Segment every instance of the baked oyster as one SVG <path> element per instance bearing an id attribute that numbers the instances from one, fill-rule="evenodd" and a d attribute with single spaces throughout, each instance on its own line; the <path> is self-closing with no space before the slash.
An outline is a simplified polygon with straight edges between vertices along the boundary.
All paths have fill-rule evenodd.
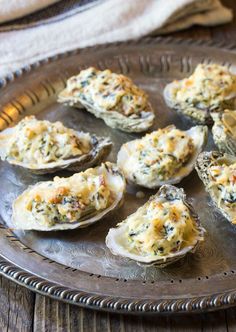
<path id="1" fill-rule="evenodd" d="M 52 181 L 40 182 L 30 187 L 19 196 L 16 199 L 13 204 L 13 212 L 12 219 L 15 229 L 49 231 L 71 229 L 85 227 L 96 222 L 118 207 L 122 203 L 126 185 L 124 177 L 115 164 L 107 162 L 100 166 L 88 169 L 83 172 L 77 173 L 70 177 L 66 178 L 55 177 Z"/>
<path id="2" fill-rule="evenodd" d="M 186 131 L 179 130 L 173 125 L 166 127 L 145 135 L 143 138 L 130 141 L 122 145 L 117 157 L 117 163 L 120 168 L 129 182 L 149 188 L 157 188 L 164 184 L 174 184 L 178 183 L 194 169 L 194 165 L 198 155 L 203 149 L 207 139 L 208 130 L 206 126 L 195 126 Z"/>
<path id="3" fill-rule="evenodd" d="M 60 122 L 51 123 L 45 120 L 40 121 L 33 116 L 29 116 L 20 121 L 16 126 L 7 129 L 0 133 L 0 158 L 7 161 L 11 164 L 23 167 L 37 174 L 52 173 L 62 169 L 66 169 L 76 171 L 80 171 L 98 163 L 104 159 L 109 153 L 112 147 L 111 139 L 99 137 L 67 128 Z"/>
<path id="4" fill-rule="evenodd" d="M 164 90 L 164 99 L 169 107 L 190 118 L 201 124 L 212 124 L 211 112 L 222 112 L 225 108 L 233 109 L 235 104 L 236 90 L 236 76 L 231 73 L 227 67 L 215 64 L 199 64 L 191 76 L 187 78 L 178 81 L 174 81 L 166 86 Z"/>
<path id="5" fill-rule="evenodd" d="M 83 70 L 76 76 L 71 77 L 67 82 L 67 87 L 59 94 L 58 99 L 59 103 L 64 103 L 73 106 L 86 109 L 97 117 L 103 119 L 108 126 L 128 132 L 140 132 L 145 131 L 152 126 L 154 119 L 154 112 L 148 100 L 146 93 L 135 85 L 134 84 L 131 79 L 123 75 L 114 73 L 109 70 L 100 71 L 92 67 Z"/>
<path id="6" fill-rule="evenodd" d="M 205 229 L 201 227 L 199 219 L 193 208 L 187 200 L 183 189 L 180 189 L 170 185 L 163 185 L 155 195 L 150 198 L 148 202 L 141 207 L 124 221 L 118 224 L 116 228 L 110 229 L 106 239 L 106 245 L 114 255 L 126 257 L 142 265 L 155 265 L 159 267 L 164 267 L 175 262 L 183 257 L 190 252 L 194 252 L 199 242 L 203 240 Z"/>
<path id="7" fill-rule="evenodd" d="M 219 152 L 213 151 L 211 152 L 204 152 L 200 154 L 196 164 L 196 169 L 200 178 L 203 182 L 205 186 L 206 190 L 209 194 L 214 204 L 220 211 L 228 221 L 229 221 L 233 224 L 236 224 L 236 157 L 226 154 Z"/>
<path id="8" fill-rule="evenodd" d="M 225 152 L 230 154 L 232 155 L 236 155 L 236 111 L 226 110 L 222 113 L 213 113 L 212 116 L 214 123 L 212 130 L 213 138 L 215 143 L 218 147 L 221 152 Z"/>

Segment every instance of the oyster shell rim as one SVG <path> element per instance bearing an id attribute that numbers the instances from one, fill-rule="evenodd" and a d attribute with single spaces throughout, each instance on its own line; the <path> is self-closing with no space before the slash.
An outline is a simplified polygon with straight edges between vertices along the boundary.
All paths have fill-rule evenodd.
<path id="1" fill-rule="evenodd" d="M 105 240 L 106 245 L 109 249 L 113 255 L 118 256 L 124 257 L 129 260 L 134 261 L 141 266 L 155 266 L 161 268 L 163 268 L 183 258 L 186 254 L 195 252 L 200 242 L 204 240 L 204 235 L 206 232 L 205 228 L 202 227 L 199 217 L 195 211 L 192 205 L 186 196 L 185 192 L 183 188 L 178 188 L 172 185 L 167 184 L 162 186 L 155 195 L 152 195 L 146 203 L 136 210 L 133 214 L 137 212 L 138 210 L 143 209 L 154 199 L 157 197 L 162 197 L 171 200 L 178 199 L 182 200 L 185 205 L 189 210 L 192 217 L 196 225 L 196 229 L 197 229 L 200 235 L 196 238 L 196 242 L 192 245 L 182 249 L 174 254 L 167 255 L 164 257 L 160 257 L 154 260 L 148 262 L 140 261 L 133 259 L 126 255 L 121 255 L 114 250 L 111 245 L 112 235 L 114 235 L 117 230 L 121 231 L 124 226 L 125 228 L 125 222 L 129 217 L 128 215 L 125 220 L 119 224 L 114 228 L 110 228 Z M 123 252 L 130 253 L 124 249 Z"/>
<path id="2" fill-rule="evenodd" d="M 196 170 L 199 177 L 203 183 L 204 185 L 205 190 L 209 195 L 211 199 L 212 202 L 217 209 L 227 220 L 229 222 L 233 225 L 234 225 L 231 220 L 231 218 L 228 214 L 228 213 L 224 211 L 224 209 L 219 207 L 217 204 L 217 200 L 216 200 L 214 195 L 212 195 L 212 192 L 208 187 L 209 180 L 208 177 L 209 176 L 208 171 L 209 166 L 213 166 L 212 165 L 211 161 L 216 161 L 219 159 L 226 159 L 228 160 L 233 159 L 233 162 L 236 162 L 236 156 L 231 155 L 223 152 L 215 151 L 203 151 L 199 156 L 196 162 L 195 167 Z"/>
<path id="3" fill-rule="evenodd" d="M 93 216 L 87 220 L 82 218 L 82 222 L 64 223 L 58 224 L 48 227 L 41 226 L 41 224 L 38 228 L 32 227 L 34 228 L 29 228 L 15 227 L 15 229 L 27 231 L 43 231 L 47 232 L 52 231 L 56 231 L 69 230 L 86 227 L 98 221 L 104 217 L 106 217 L 116 209 L 120 207 L 123 203 L 124 196 L 126 189 L 126 182 L 125 178 L 123 174 L 117 166 L 116 164 L 110 162 L 106 162 L 101 165 L 95 168 L 102 168 L 103 164 L 109 174 L 115 176 L 119 177 L 121 182 L 121 187 L 119 191 L 114 191 L 113 194 L 115 193 L 116 197 L 113 203 L 107 208 L 103 210 L 99 213 L 97 215 Z M 17 204 L 24 195 L 31 191 L 31 189 L 42 183 L 45 183 L 45 181 L 40 181 L 33 185 L 31 185 L 18 196 L 14 201 L 12 205 L 12 217 L 11 219 L 14 226 L 21 224 L 17 221 L 17 216 L 16 212 L 17 208 Z M 47 182 L 52 182 L 51 180 Z"/>
<path id="4" fill-rule="evenodd" d="M 186 166 L 190 166 L 188 172 L 178 177 L 175 174 L 175 178 L 169 179 L 170 180 L 158 181 L 158 179 L 157 179 L 154 185 L 145 185 L 138 181 L 134 181 L 129 175 L 130 175 L 130 173 L 125 171 L 123 165 L 123 161 L 121 164 L 121 158 L 122 160 L 126 160 L 130 157 L 128 157 L 126 152 L 125 145 L 140 140 L 139 138 L 127 142 L 123 144 L 117 154 L 117 164 L 123 172 L 128 182 L 145 188 L 154 189 L 158 188 L 166 184 L 178 184 L 194 170 L 194 165 L 197 159 L 198 155 L 202 152 L 204 148 L 207 143 L 208 135 L 208 126 L 199 125 L 198 126 L 194 126 L 190 128 L 187 130 L 182 130 L 185 132 L 190 132 L 194 130 L 201 130 L 202 138 L 202 142 L 198 145 L 194 145 L 195 149 L 194 152 L 190 158 L 178 171 L 180 173 L 182 169 L 188 167 Z M 124 154 L 124 157 L 121 157 L 122 153 Z M 176 128 L 173 124 L 172 126 Z"/>
<path id="5" fill-rule="evenodd" d="M 225 109 L 222 113 L 212 113 L 211 115 L 214 122 L 213 126 L 212 127 L 212 134 L 214 142 L 218 148 L 220 152 L 226 153 L 228 154 L 235 155 L 236 157 L 236 138 L 233 137 L 230 133 L 230 132 L 224 130 L 225 128 L 224 124 L 221 120 L 223 115 L 224 115 L 226 110 Z M 236 115 L 236 110 L 227 110 L 227 111 L 231 112 L 235 112 Z M 218 135 L 217 130 L 221 131 Z M 220 120 L 220 124 L 216 122 Z"/>
<path id="6" fill-rule="evenodd" d="M 191 107 L 183 108 L 170 97 L 170 92 L 175 86 L 176 88 L 177 83 L 181 82 L 183 79 L 181 80 L 177 80 L 177 82 L 172 81 L 166 85 L 163 91 L 163 95 L 166 105 L 170 108 L 175 111 L 179 114 L 191 120 L 196 124 L 209 125 L 213 124 L 213 119 L 212 121 L 211 113 L 220 113 L 226 108 L 233 108 L 236 104 L 236 93 L 235 91 L 235 95 L 230 95 L 229 98 L 225 98 L 221 105 L 217 108 L 211 110 L 208 108 L 202 109 L 195 107 Z M 196 112 L 202 116 L 198 119 L 197 117 L 190 115 L 193 114 Z"/>
<path id="7" fill-rule="evenodd" d="M 99 164 L 102 160 L 106 158 L 112 150 L 113 144 L 109 137 L 101 137 L 94 134 L 87 133 L 77 130 L 73 130 L 78 134 L 89 134 L 90 138 L 90 143 L 92 146 L 91 150 L 86 154 L 80 155 L 80 156 L 68 159 L 60 159 L 57 161 L 51 162 L 47 164 L 43 164 L 39 165 L 39 168 L 34 168 L 30 167 L 27 163 L 17 161 L 13 159 L 2 159 L 1 146 L 0 147 L 0 158 L 3 162 L 7 162 L 12 165 L 28 170 L 32 173 L 38 175 L 49 174 L 57 172 L 61 170 L 65 170 L 79 172 L 88 168 L 89 167 Z M 1 142 L 1 136 L 14 130 L 14 127 L 11 127 L 4 130 L 0 133 L 0 144 Z"/>
<path id="8" fill-rule="evenodd" d="M 92 114 L 96 117 L 101 119 L 110 127 L 114 129 L 118 129 L 125 132 L 137 133 L 146 131 L 151 128 L 154 122 L 155 117 L 155 113 L 149 101 L 148 103 L 148 107 L 150 111 L 144 111 L 140 112 L 141 117 L 135 118 L 131 118 L 124 115 L 119 112 L 112 110 L 106 111 L 99 107 L 95 107 L 86 101 L 78 97 L 66 96 L 67 88 L 66 88 L 59 93 L 57 101 L 68 106 L 74 107 L 80 109 L 84 109 Z M 147 116 L 141 116 L 145 114 Z"/>

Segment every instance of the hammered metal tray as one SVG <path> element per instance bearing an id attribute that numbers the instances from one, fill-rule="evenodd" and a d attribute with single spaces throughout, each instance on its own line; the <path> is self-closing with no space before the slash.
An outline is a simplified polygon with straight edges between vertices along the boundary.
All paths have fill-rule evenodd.
<path id="1" fill-rule="evenodd" d="M 2 162 L 0 166 L 0 215 L 1 220 L 0 243 L 0 270 L 3 275 L 33 290 L 60 300 L 92 308 L 119 312 L 148 313 L 154 312 L 158 313 L 195 312 L 220 308 L 234 305 L 236 301 L 236 231 L 214 208 L 195 172 L 182 181 L 180 185 L 185 188 L 195 207 L 207 232 L 206 238 L 194 255 L 189 255 L 183 260 L 162 270 L 153 267 L 143 268 L 128 260 L 113 256 L 105 246 L 104 239 L 109 229 L 145 202 L 153 191 L 145 191 L 145 199 L 136 198 L 137 188 L 129 186 L 123 207 L 111 217 L 107 218 L 88 228 L 62 232 L 43 233 L 30 231 L 26 232 L 12 230 L 10 221 L 12 200 L 29 185 L 41 180 L 50 179 L 54 176 L 36 176 Z M 110 68 L 116 72 L 121 72 L 129 76 L 150 95 L 150 99 L 157 114 L 154 128 L 161 127 L 173 123 L 183 130 L 191 127 L 191 122 L 179 117 L 167 108 L 163 100 L 162 93 L 164 85 L 174 79 L 179 79 L 189 74 L 199 62 L 211 62 L 223 63 L 236 70 L 236 57 L 233 46 L 220 48 L 202 43 L 194 44 L 190 41 L 186 41 L 157 38 L 85 49 L 71 52 L 42 61 L 21 70 L 0 81 L 0 128 L 3 129 L 27 114 L 36 114 L 40 119 L 59 120 L 69 127 L 95 133 L 101 136 L 110 136 L 114 143 L 114 147 L 109 159 L 116 160 L 116 154 L 121 144 L 138 136 L 111 129 L 87 112 L 59 105 L 56 101 L 57 94 L 65 85 L 66 79 L 80 70 L 92 65 L 101 69 Z M 210 136 L 207 149 L 215 148 Z"/>

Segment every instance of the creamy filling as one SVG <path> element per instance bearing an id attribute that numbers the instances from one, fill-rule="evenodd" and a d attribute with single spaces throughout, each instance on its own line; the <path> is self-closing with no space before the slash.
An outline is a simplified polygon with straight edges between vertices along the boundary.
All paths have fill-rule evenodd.
<path id="1" fill-rule="evenodd" d="M 52 226 L 58 223 L 72 223 L 77 222 L 86 216 L 86 218 L 109 207 L 112 203 L 113 199 L 113 194 L 108 185 L 105 171 L 103 174 L 97 175 L 95 169 L 89 169 L 84 172 L 78 173 L 68 178 L 63 178 L 55 177 L 52 182 L 45 182 L 36 187 L 27 194 L 26 203 L 26 208 L 31 214 L 33 219 L 40 223 L 40 224 Z"/>
<path id="2" fill-rule="evenodd" d="M 157 178 L 162 181 L 170 179 L 176 172 L 179 169 L 188 161 L 192 154 L 194 149 L 193 140 L 186 132 L 179 130 L 172 126 L 152 132 L 136 142 L 135 146 L 132 151 L 128 150 L 129 157 L 126 163 L 126 170 L 132 174 L 133 174 L 134 179 L 140 179 L 147 182 L 153 181 Z"/>
<path id="3" fill-rule="evenodd" d="M 235 95 L 236 87 L 236 76 L 232 75 L 226 67 L 215 64 L 205 65 L 207 64 L 199 64 L 196 68 L 193 74 L 188 78 L 186 78 L 181 81 L 176 81 L 176 88 L 174 88 L 172 92 L 172 96 L 176 103 L 183 107 L 192 107 L 202 109 L 216 110 L 223 105 L 227 105 L 227 101 Z"/>
<path id="4" fill-rule="evenodd" d="M 197 230 L 189 210 L 181 200 L 167 201 L 159 198 L 152 201 L 146 209 L 141 211 L 139 210 L 128 218 L 125 222 L 127 225 L 127 231 L 125 235 L 129 243 L 129 249 L 132 253 L 144 256 L 166 256 L 175 253 L 183 248 L 193 244 L 197 235 Z"/>
<path id="5" fill-rule="evenodd" d="M 82 155 L 87 153 L 91 150 L 90 142 L 90 138 L 89 134 L 83 134 L 83 136 L 79 138 L 77 134 L 73 129 L 69 129 L 63 126 L 61 122 L 50 123 L 49 121 L 39 121 L 33 116 L 26 117 L 15 126 L 13 133 L 9 138 L 7 147 L 6 158 L 8 160 L 15 160 L 19 162 L 34 164 L 45 164 L 59 160 L 64 160 Z"/>
<path id="6" fill-rule="evenodd" d="M 223 206 L 232 217 L 233 219 L 232 223 L 236 223 L 236 219 L 235 215 L 236 211 L 236 163 L 229 165 L 224 164 L 211 166 L 209 169 L 209 174 L 210 182 L 209 187 L 216 190 L 216 194 L 218 198 L 218 203 L 217 201 L 219 207 Z"/>
<path id="7" fill-rule="evenodd" d="M 67 91 L 73 95 L 73 97 L 77 97 L 93 105 L 97 105 L 98 107 L 107 111 L 117 111 L 127 116 L 135 117 L 142 112 L 148 111 L 148 98 L 145 92 L 139 88 L 127 77 L 123 75 L 114 73 L 109 70 L 99 71 L 92 67 L 80 72 L 79 75 L 70 78 L 67 83 Z"/>

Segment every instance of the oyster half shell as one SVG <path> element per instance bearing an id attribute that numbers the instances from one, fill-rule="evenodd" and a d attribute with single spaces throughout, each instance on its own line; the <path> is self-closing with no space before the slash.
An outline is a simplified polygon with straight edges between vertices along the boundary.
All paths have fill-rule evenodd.
<path id="1" fill-rule="evenodd" d="M 121 223 L 115 228 L 110 229 L 106 238 L 106 245 L 113 254 L 125 257 L 135 261 L 141 265 L 154 265 L 161 268 L 173 263 L 182 258 L 188 253 L 195 251 L 200 241 L 204 240 L 204 234 L 205 230 L 201 225 L 198 217 L 190 203 L 186 200 L 186 196 L 183 190 L 170 185 L 163 185 L 155 195 L 151 197 L 147 203 L 142 206 L 133 214 Z M 162 225 L 157 223 L 161 220 L 154 217 L 161 217 L 152 213 L 152 220 L 151 224 L 147 224 L 148 213 L 150 206 L 160 204 L 157 208 L 161 214 L 166 204 L 170 204 L 170 208 L 172 203 L 177 209 L 180 204 L 185 214 L 185 218 L 189 218 L 189 226 L 185 220 L 182 230 L 176 226 L 179 223 L 175 220 L 171 225 L 170 222 L 169 216 Z M 144 237 L 140 239 L 139 246 L 133 242 L 133 237 L 138 236 L 153 226 L 149 235 L 147 243 Z M 149 248 L 156 248 L 149 252 L 144 245 L 151 243 Z M 138 221 L 138 227 L 136 223 L 134 228 L 130 227 L 130 223 Z M 153 240 L 150 236 L 156 236 Z M 168 214 L 168 211 L 163 212 Z M 139 220 L 142 220 L 140 225 Z"/>
<path id="2" fill-rule="evenodd" d="M 174 184 L 179 183 L 182 179 L 190 174 L 194 168 L 195 162 L 199 154 L 203 149 L 206 143 L 208 134 L 208 128 L 205 126 L 195 126 L 186 131 L 178 131 L 181 133 L 185 134 L 188 139 L 191 138 L 191 149 L 192 149 L 184 162 L 174 169 L 173 175 L 165 179 L 162 178 L 156 165 L 155 160 L 159 163 L 159 161 L 164 155 L 168 158 L 173 155 L 173 160 L 171 163 L 175 162 L 174 154 L 174 150 L 172 154 L 168 151 L 165 152 L 165 148 L 169 142 L 163 140 L 163 146 L 164 152 L 160 152 L 160 146 L 157 147 L 149 153 L 149 145 L 143 140 L 147 137 L 151 136 L 155 132 L 148 134 L 143 138 L 130 141 L 122 145 L 117 157 L 117 163 L 120 168 L 129 182 L 151 189 L 157 188 L 165 184 Z M 165 128 L 162 130 L 172 133 L 173 132 L 172 136 L 175 136 L 176 127 L 172 125 Z M 175 147 L 176 150 L 182 149 L 184 154 L 186 149 L 185 146 L 180 145 L 180 149 Z M 137 154 L 138 148 L 142 144 L 141 154 Z M 147 158 L 144 164 L 140 158 L 144 160 L 146 156 L 142 157 L 143 154 L 147 154 Z M 145 167 L 147 163 L 152 164 L 153 160 L 153 166 Z M 168 167 L 164 165 L 161 172 Z"/>
<path id="3" fill-rule="evenodd" d="M 115 164 L 108 162 L 87 171 L 75 174 L 69 178 L 60 178 L 56 177 L 53 181 L 40 182 L 30 187 L 17 197 L 13 204 L 13 209 L 12 220 L 13 224 L 16 229 L 29 230 L 51 231 L 72 229 L 86 227 L 98 221 L 119 207 L 122 203 L 126 185 L 124 177 Z M 96 185 L 97 181 L 102 181 L 102 186 L 106 186 L 109 195 L 105 206 L 102 205 L 101 209 L 97 208 L 98 204 L 103 204 L 104 197 L 100 197 L 104 191 L 104 187 L 101 188 L 101 191 L 91 191 L 93 187 L 91 180 L 91 176 L 95 177 L 94 184 Z M 81 210 L 80 217 L 75 220 L 76 215 L 67 217 L 69 213 L 77 213 L 79 209 Z M 77 178 L 82 175 L 82 184 Z M 73 190 L 78 190 L 78 195 L 76 196 Z M 84 183 L 89 185 L 83 190 Z M 96 199 L 96 206 L 91 204 Z M 49 195 L 54 195 L 48 200 Z M 54 216 L 58 216 L 56 222 Z M 34 204 L 39 203 L 39 205 Z"/>
<path id="4" fill-rule="evenodd" d="M 235 189 L 236 167 L 236 157 L 231 155 L 216 151 L 209 152 L 202 152 L 199 156 L 197 160 L 195 168 L 200 178 L 205 186 L 206 191 L 208 192 L 214 204 L 228 221 L 229 221 L 233 224 L 236 224 L 236 193 Z M 228 167 L 234 165 L 234 171 L 230 175 Z M 221 180 L 222 179 L 221 175 L 223 175 L 223 179 L 227 182 L 226 186 Z M 217 174 L 214 179 L 213 174 Z M 229 189 L 227 190 L 228 185 L 230 185 Z M 228 178 L 231 177 L 232 181 Z M 226 171 L 224 174 L 224 170 Z"/>
<path id="5" fill-rule="evenodd" d="M 84 108 L 98 118 L 101 118 L 109 126 L 127 132 L 142 132 L 151 127 L 154 121 L 154 112 L 151 105 L 148 101 L 146 93 L 140 89 L 127 77 L 123 75 L 112 73 L 110 70 L 100 71 L 92 67 L 82 71 L 76 76 L 71 77 L 67 82 L 67 87 L 58 95 L 58 102 L 61 103 L 78 108 Z"/>
<path id="6" fill-rule="evenodd" d="M 213 113 L 212 116 L 214 123 L 212 130 L 213 138 L 215 143 L 218 147 L 221 152 L 225 152 L 232 155 L 236 155 L 236 110 L 232 111 L 230 110 L 226 110 L 222 113 Z"/>
<path id="7" fill-rule="evenodd" d="M 17 126 L 6 129 L 0 133 L 0 158 L 12 164 L 26 169 L 36 174 L 43 174 L 52 173 L 64 169 L 77 172 L 84 170 L 87 168 L 98 164 L 105 159 L 110 152 L 112 147 L 112 143 L 109 138 L 101 137 L 97 137 L 96 135 L 70 129 L 63 126 L 64 130 L 69 130 L 73 133 L 73 137 L 86 146 L 86 151 L 74 156 L 68 156 L 64 159 L 60 157 L 58 159 L 50 160 L 40 160 L 35 157 L 34 153 L 41 149 L 40 145 L 36 146 L 30 158 L 20 160 L 13 155 L 9 154 L 12 144 L 16 144 L 13 141 Z M 42 123 L 43 125 L 48 123 L 52 126 L 55 124 L 63 125 L 59 122 L 55 123 L 51 123 L 48 121 L 39 121 L 32 116 L 24 119 L 20 122 L 26 121 L 25 122 L 29 121 L 28 128 L 31 129 L 33 125 Z M 22 146 L 22 152 L 27 150 L 26 146 Z M 31 142 L 28 139 L 26 143 L 22 141 L 23 145 Z M 23 132 L 18 132 L 23 137 Z M 48 148 L 52 151 L 52 146 Z M 58 145 L 60 142 L 60 138 L 58 140 Z M 61 139 L 63 139 L 63 135 L 61 135 Z M 16 140 L 20 140 L 16 136 Z M 46 131 L 43 136 L 45 137 Z"/>
<path id="8" fill-rule="evenodd" d="M 176 80 L 166 85 L 163 93 L 166 104 L 180 114 L 185 116 L 200 124 L 212 124 L 212 119 L 211 114 L 214 112 L 221 112 L 225 109 L 234 109 L 236 98 L 236 76 L 231 73 L 230 72 L 227 67 L 222 66 L 215 64 L 205 65 L 207 64 L 199 64 L 196 68 L 193 74 L 188 78 L 180 80 Z M 176 96 L 179 91 L 184 88 L 187 91 L 186 100 L 180 102 Z M 190 92 L 192 87 L 194 87 L 191 95 Z"/>

